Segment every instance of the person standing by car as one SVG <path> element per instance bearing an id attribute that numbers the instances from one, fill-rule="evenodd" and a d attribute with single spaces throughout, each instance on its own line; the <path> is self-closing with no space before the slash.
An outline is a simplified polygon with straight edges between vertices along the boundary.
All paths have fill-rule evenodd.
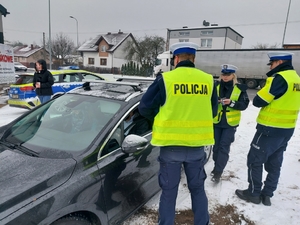
<path id="1" fill-rule="evenodd" d="M 35 68 L 36 72 L 34 74 L 33 81 L 33 85 L 36 89 L 36 93 L 41 103 L 42 104 L 50 100 L 51 99 L 51 95 L 53 95 L 52 86 L 54 84 L 54 80 L 52 75 L 50 71 L 47 70 L 47 65 L 45 60 L 41 59 L 35 63 Z"/>
<path id="2" fill-rule="evenodd" d="M 211 180 L 214 182 L 218 183 L 229 158 L 230 146 L 234 140 L 234 136 L 237 128 L 239 124 L 241 116 L 241 111 L 246 109 L 249 104 L 249 99 L 246 91 L 248 86 L 242 84 L 238 84 L 236 73 L 237 67 L 229 64 L 225 64 L 221 66 L 221 73 L 220 80 L 216 83 L 217 87 L 217 92 L 219 100 L 218 111 L 218 115 L 214 119 L 214 132 L 215 144 L 213 148 L 213 153 L 214 167 L 211 173 L 213 176 Z"/>
<path id="3" fill-rule="evenodd" d="M 286 150 L 288 143 L 294 132 L 300 108 L 300 77 L 294 69 L 292 65 L 292 53 L 284 52 L 268 52 L 270 71 L 266 74 L 268 77 L 265 85 L 256 95 L 253 100 L 253 105 L 261 108 L 257 118 L 256 132 L 252 141 L 250 149 L 247 157 L 248 177 L 248 188 L 244 190 L 237 189 L 235 192 L 238 197 L 243 200 L 258 204 L 262 201 L 264 205 L 271 206 L 271 198 L 278 185 L 283 158 L 284 151 Z M 263 185 L 262 181 L 263 165 L 267 175 Z"/>
<path id="4" fill-rule="evenodd" d="M 153 121 L 154 120 L 151 144 L 155 146 L 160 146 L 160 154 L 158 159 L 160 163 L 159 182 L 162 192 L 160 197 L 158 223 L 161 225 L 174 225 L 176 201 L 181 174 L 181 169 L 183 164 L 187 178 L 188 186 L 191 193 L 192 203 L 192 208 L 194 215 L 194 224 L 205 225 L 209 224 L 208 202 L 204 188 L 204 183 L 207 176 L 204 169 L 204 163 L 206 156 L 203 146 L 214 144 L 213 131 L 213 118 L 217 112 L 218 99 L 212 76 L 200 70 L 196 69 L 194 63 L 196 50 L 200 47 L 194 43 L 186 42 L 173 44 L 170 49 L 173 53 L 173 63 L 176 68 L 173 70 L 162 74 L 158 74 L 154 82 L 148 89 L 142 98 L 139 107 L 139 111 L 141 115 Z"/>

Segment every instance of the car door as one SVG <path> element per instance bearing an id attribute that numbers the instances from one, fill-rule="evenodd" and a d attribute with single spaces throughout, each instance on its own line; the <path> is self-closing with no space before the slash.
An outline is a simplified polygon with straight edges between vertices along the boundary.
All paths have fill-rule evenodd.
<path id="1" fill-rule="evenodd" d="M 126 113 L 113 129 L 106 143 L 99 156 L 98 165 L 100 173 L 105 178 L 101 188 L 103 193 L 104 198 L 102 202 L 106 205 L 104 206 L 111 224 L 117 224 L 123 219 L 151 198 L 159 189 L 156 175 L 158 171 L 158 163 L 157 161 L 158 151 L 154 150 L 151 145 L 145 150 L 135 153 L 127 154 L 122 151 L 121 146 L 125 136 L 124 131 L 124 124 L 123 122 L 133 108 Z M 146 137 L 149 141 L 151 138 L 151 126 L 142 136 Z"/>

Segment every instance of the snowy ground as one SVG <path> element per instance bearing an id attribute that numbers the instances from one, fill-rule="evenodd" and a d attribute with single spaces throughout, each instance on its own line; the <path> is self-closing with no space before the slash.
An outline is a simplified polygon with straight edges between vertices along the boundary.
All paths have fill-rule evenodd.
<path id="1" fill-rule="evenodd" d="M 206 181 L 206 191 L 209 201 L 209 207 L 211 211 L 217 205 L 233 204 L 238 208 L 239 212 L 244 214 L 248 218 L 253 221 L 258 225 L 295 225 L 300 224 L 300 134 L 300 118 L 293 136 L 289 143 L 285 156 L 281 172 L 281 176 L 279 182 L 278 187 L 272 199 L 272 206 L 268 207 L 261 204 L 257 205 L 251 203 L 247 203 L 237 198 L 234 193 L 236 189 L 244 189 L 248 186 L 247 179 L 247 174 L 246 159 L 250 143 L 255 132 L 256 118 L 259 110 L 250 103 L 248 109 L 242 113 L 242 120 L 236 134 L 235 142 L 233 143 L 231 148 L 230 159 L 224 172 L 221 182 L 216 185 L 211 182 L 209 175 Z M 0 127 L 28 111 L 24 109 L 12 108 L 7 105 L 0 109 Z M 191 204 L 190 196 L 185 184 L 187 183 L 183 174 L 177 201 L 177 209 L 189 209 Z M 142 218 L 137 214 L 130 219 L 128 224 L 147 224 L 147 218 Z M 153 209 L 158 209 L 159 194 L 146 204 L 146 207 Z M 208 175 L 213 167 L 213 163 L 211 159 L 206 166 L 206 170 Z M 0 104 L 4 104 L 8 96 L 0 96 Z"/>

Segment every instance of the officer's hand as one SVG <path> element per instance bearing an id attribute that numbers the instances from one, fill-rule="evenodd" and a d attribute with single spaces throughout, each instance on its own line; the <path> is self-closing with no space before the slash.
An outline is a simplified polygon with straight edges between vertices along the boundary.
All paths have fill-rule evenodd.
<path id="1" fill-rule="evenodd" d="M 230 99 L 223 99 L 223 105 L 228 105 L 232 102 L 231 101 Z"/>

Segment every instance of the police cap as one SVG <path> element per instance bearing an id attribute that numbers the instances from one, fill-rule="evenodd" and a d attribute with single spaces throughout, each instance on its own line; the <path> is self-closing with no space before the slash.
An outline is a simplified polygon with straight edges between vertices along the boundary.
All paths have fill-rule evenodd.
<path id="1" fill-rule="evenodd" d="M 229 64 L 224 64 L 222 65 L 221 66 L 221 73 L 224 74 L 228 74 L 235 73 L 238 68 L 236 66 Z"/>
<path id="2" fill-rule="evenodd" d="M 195 55 L 196 53 L 196 51 L 199 47 L 200 46 L 196 44 L 191 42 L 178 42 L 180 43 L 176 43 L 172 45 L 171 44 L 170 51 L 172 51 L 173 55 L 184 54 L 182 53 L 191 54 Z"/>
<path id="3" fill-rule="evenodd" d="M 268 52 L 269 62 L 267 65 L 271 65 L 273 61 L 282 60 L 291 60 L 292 58 L 293 53 L 280 51 L 274 51 L 272 52 Z"/>

